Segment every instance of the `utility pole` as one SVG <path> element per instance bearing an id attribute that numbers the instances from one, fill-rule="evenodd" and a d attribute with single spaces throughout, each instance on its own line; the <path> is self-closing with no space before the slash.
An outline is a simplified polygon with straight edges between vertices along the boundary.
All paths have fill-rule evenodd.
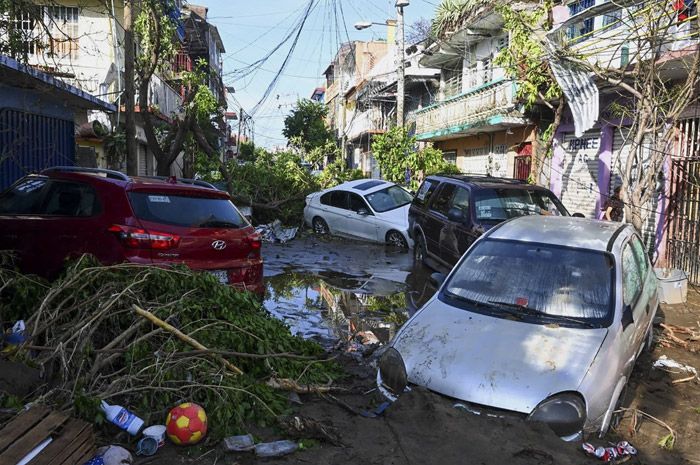
<path id="1" fill-rule="evenodd" d="M 124 0 L 124 46 L 125 50 L 124 57 L 124 103 L 125 107 L 126 143 L 127 157 L 126 155 L 127 169 L 127 174 L 131 176 L 138 175 L 138 156 L 136 138 L 135 107 L 135 59 L 134 55 L 135 47 L 135 43 L 133 33 L 133 0 Z"/>
<path id="2" fill-rule="evenodd" d="M 397 56 L 399 60 L 397 87 L 397 126 L 402 127 L 404 126 L 404 112 L 405 90 L 405 42 L 404 19 L 404 7 L 410 3 L 406 0 L 397 0 L 396 2 L 397 14 L 397 24 L 399 31 L 397 38 L 398 51 Z"/>
<path id="3" fill-rule="evenodd" d="M 243 109 L 241 106 L 240 111 L 238 117 L 239 122 L 238 125 L 237 146 L 237 151 L 236 156 L 239 160 L 241 155 L 241 153 L 240 155 L 241 143 L 241 133 L 243 118 Z"/>

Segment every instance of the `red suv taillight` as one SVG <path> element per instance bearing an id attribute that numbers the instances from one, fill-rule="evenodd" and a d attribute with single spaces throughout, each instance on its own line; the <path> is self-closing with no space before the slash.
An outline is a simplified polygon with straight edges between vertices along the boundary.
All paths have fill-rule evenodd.
<path id="1" fill-rule="evenodd" d="M 115 233 L 122 243 L 129 248 L 150 249 L 165 250 L 177 247 L 180 241 L 179 235 L 154 231 L 148 231 L 143 229 L 120 225 L 112 225 L 107 231 Z"/>
<path id="2" fill-rule="evenodd" d="M 254 234 L 246 237 L 246 241 L 252 250 L 248 253 L 248 258 L 259 258 L 262 244 L 261 238 L 259 234 Z"/>

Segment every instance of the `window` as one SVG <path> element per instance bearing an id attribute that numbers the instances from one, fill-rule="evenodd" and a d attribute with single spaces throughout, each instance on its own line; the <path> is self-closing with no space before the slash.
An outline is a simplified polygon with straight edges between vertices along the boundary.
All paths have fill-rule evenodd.
<path id="1" fill-rule="evenodd" d="M 634 305 L 641 291 L 641 273 L 632 247 L 629 242 L 623 249 L 622 258 L 623 301 L 627 305 Z"/>
<path id="2" fill-rule="evenodd" d="M 158 193 L 130 192 L 129 198 L 136 217 L 146 221 L 186 227 L 217 228 L 230 228 L 235 229 L 247 226 L 248 222 L 239 213 L 230 200 L 218 198 L 194 197 Z"/>
<path id="3" fill-rule="evenodd" d="M 52 182 L 47 197 L 46 205 L 43 209 L 43 212 L 48 215 L 76 217 L 88 217 L 96 215 L 101 211 L 100 205 L 95 192 L 91 186 L 82 183 L 64 182 Z"/>
<path id="4" fill-rule="evenodd" d="M 607 30 L 611 30 L 616 28 L 622 25 L 622 9 L 616 10 L 603 15 L 603 26 Z"/>
<path id="5" fill-rule="evenodd" d="M 344 191 L 335 190 L 327 193 L 322 196 L 320 200 L 322 204 L 333 207 L 338 208 L 344 209 L 348 209 L 347 193 Z"/>
<path id="6" fill-rule="evenodd" d="M 22 181 L 4 193 L 0 198 L 0 214 L 15 214 L 19 215 L 26 214 L 35 214 L 40 212 L 41 205 L 48 183 L 46 179 L 40 178 L 29 178 Z"/>
<path id="7" fill-rule="evenodd" d="M 444 151 L 443 153 L 444 160 L 451 164 L 456 165 L 456 153 L 455 149 L 450 151 Z"/>
<path id="8" fill-rule="evenodd" d="M 428 203 L 432 195 L 439 184 L 439 182 L 432 180 L 425 180 L 421 185 L 415 198 L 414 197 L 414 202 L 419 205 L 424 205 Z"/>
<path id="9" fill-rule="evenodd" d="M 353 193 L 349 193 L 349 197 L 350 209 L 355 212 L 359 212 L 362 208 L 369 213 L 369 209 L 366 203 L 360 195 Z"/>
<path id="10" fill-rule="evenodd" d="M 457 208 L 462 211 L 465 217 L 469 217 L 469 191 L 464 188 L 458 187 L 453 197 L 450 208 Z"/>
<path id="11" fill-rule="evenodd" d="M 396 209 L 411 203 L 413 198 L 411 194 L 399 186 L 394 185 L 385 189 L 366 195 L 365 198 L 369 203 L 375 212 L 381 213 Z"/>
<path id="12" fill-rule="evenodd" d="M 462 69 L 447 69 L 443 71 L 444 75 L 444 94 L 445 98 L 447 98 L 458 95 L 462 92 Z"/>
<path id="13" fill-rule="evenodd" d="M 69 56 L 73 58 L 78 56 L 78 42 L 79 38 L 78 29 L 78 7 L 54 6 L 46 7 L 46 18 L 50 36 L 49 53 L 58 57 L 64 57 Z"/>
<path id="14" fill-rule="evenodd" d="M 454 193 L 456 186 L 452 184 L 445 183 L 432 203 L 431 208 L 432 209 L 446 216 L 449 210 L 450 201 Z"/>
<path id="15" fill-rule="evenodd" d="M 489 148 L 487 147 L 476 147 L 478 148 L 473 148 L 465 149 L 465 156 L 470 157 L 475 156 L 479 156 L 488 155 L 489 153 Z"/>
<path id="16" fill-rule="evenodd" d="M 578 42 L 587 38 L 590 33 L 594 30 L 594 18 L 589 18 L 582 21 L 572 24 L 567 30 L 567 38 L 575 42 Z"/>
<path id="17" fill-rule="evenodd" d="M 481 81 L 477 84 L 484 84 L 488 83 L 492 80 L 492 76 L 493 68 L 492 70 L 491 56 L 482 60 L 482 72 Z"/>
<path id="18" fill-rule="evenodd" d="M 609 254 L 602 252 L 520 241 L 486 239 L 476 244 L 454 271 L 439 298 L 468 311 L 481 312 L 498 317 L 507 317 L 516 311 L 525 321 L 542 324 L 576 325 L 579 318 L 583 324 L 610 325 L 612 318 L 612 296 L 614 263 Z"/>
<path id="19" fill-rule="evenodd" d="M 648 256 L 644 250 L 644 246 L 642 242 L 638 236 L 634 235 L 631 240 L 633 251 L 638 265 L 641 272 L 641 277 L 643 280 L 647 273 L 650 266 Z"/>
<path id="20" fill-rule="evenodd" d="M 475 192 L 475 207 L 477 220 L 486 221 L 502 221 L 510 218 L 528 215 L 539 214 L 543 215 L 568 216 L 568 213 L 560 202 L 553 197 L 549 192 L 535 189 L 480 189 Z"/>
<path id="21" fill-rule="evenodd" d="M 14 35 L 13 39 L 19 39 L 21 42 L 20 52 L 24 55 L 32 55 L 36 54 L 39 40 L 39 35 L 37 30 L 36 11 L 32 10 L 33 11 L 21 11 L 18 16 L 13 19 L 12 23 L 11 30 Z"/>
<path id="22" fill-rule="evenodd" d="M 596 0 L 580 0 L 569 5 L 568 6 L 570 15 L 572 16 L 594 6 Z"/>

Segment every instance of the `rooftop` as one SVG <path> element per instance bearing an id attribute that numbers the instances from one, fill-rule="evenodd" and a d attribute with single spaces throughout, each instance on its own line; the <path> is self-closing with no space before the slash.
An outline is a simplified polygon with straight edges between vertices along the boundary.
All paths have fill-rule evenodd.
<path id="1" fill-rule="evenodd" d="M 601 251 L 606 251 L 610 240 L 617 231 L 625 227 L 622 223 L 572 217 L 562 217 L 533 215 L 520 217 L 504 223 L 490 234 L 489 238 L 514 240 L 529 242 L 542 243 Z"/>

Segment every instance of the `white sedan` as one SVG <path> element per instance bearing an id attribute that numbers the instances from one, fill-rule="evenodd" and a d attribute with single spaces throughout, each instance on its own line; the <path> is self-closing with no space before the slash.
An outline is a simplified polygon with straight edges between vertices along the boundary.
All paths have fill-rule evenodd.
<path id="1" fill-rule="evenodd" d="M 306 197 L 306 205 L 304 211 L 304 220 L 317 234 L 331 234 L 385 243 L 406 249 L 413 243 L 408 235 L 408 210 L 412 201 L 412 195 L 400 186 L 386 181 L 371 179 L 363 179 L 346 182 L 335 187 L 311 194 Z"/>

